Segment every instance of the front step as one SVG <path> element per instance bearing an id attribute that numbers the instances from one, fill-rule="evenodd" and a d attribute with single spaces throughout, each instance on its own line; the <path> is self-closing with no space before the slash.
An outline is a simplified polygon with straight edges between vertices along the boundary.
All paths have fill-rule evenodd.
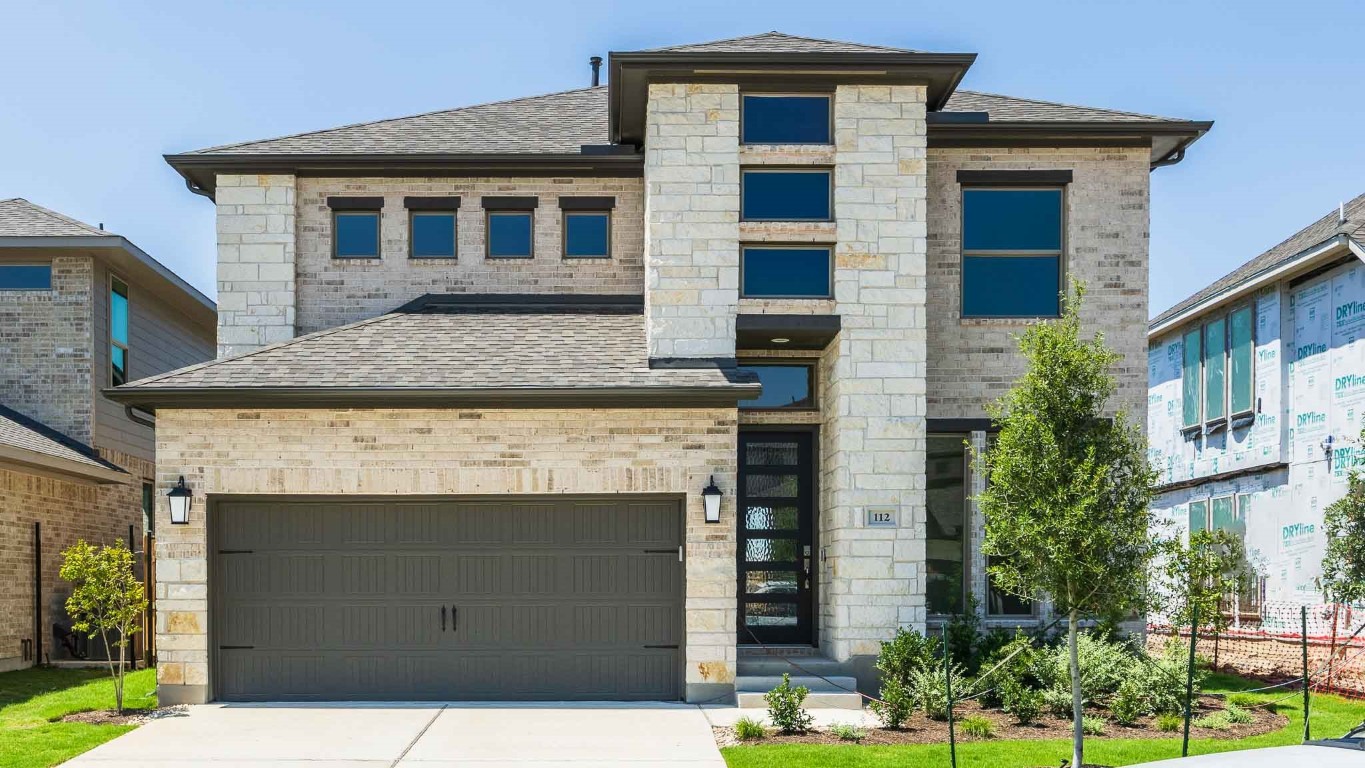
<path id="1" fill-rule="evenodd" d="M 832 676 L 819 677 L 802 675 L 790 677 L 792 687 L 803 686 L 811 691 L 804 701 L 805 708 L 818 709 L 839 709 L 862 710 L 862 697 L 856 693 L 857 685 L 856 678 L 849 676 Z M 781 674 L 775 676 L 769 675 L 741 675 L 736 678 L 736 696 L 738 706 L 742 708 L 767 708 L 765 694 L 782 683 Z"/>

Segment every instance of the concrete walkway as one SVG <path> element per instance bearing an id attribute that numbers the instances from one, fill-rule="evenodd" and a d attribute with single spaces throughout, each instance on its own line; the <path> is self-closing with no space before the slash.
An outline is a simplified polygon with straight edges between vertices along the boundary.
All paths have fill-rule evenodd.
<path id="1" fill-rule="evenodd" d="M 216 768 L 367 768 L 468 766 L 472 768 L 521 768 L 532 765 L 550 768 L 725 768 L 707 720 L 699 708 L 682 704 L 538 703 L 398 703 L 394 704 L 226 705 L 214 704 L 189 707 L 185 714 L 157 719 L 64 764 L 81 768 L 200 766 Z"/>

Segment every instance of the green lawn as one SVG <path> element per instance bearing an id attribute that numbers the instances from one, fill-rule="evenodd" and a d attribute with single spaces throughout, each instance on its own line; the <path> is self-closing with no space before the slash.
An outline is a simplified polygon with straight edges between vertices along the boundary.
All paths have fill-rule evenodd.
<path id="1" fill-rule="evenodd" d="M 0 768 L 44 768 L 58 764 L 128 731 L 132 727 L 51 722 L 67 714 L 100 709 L 112 709 L 114 701 L 112 680 L 106 670 L 32 668 L 0 674 Z M 126 676 L 125 708 L 147 708 L 156 706 L 154 670 L 140 670 Z"/>
<path id="2" fill-rule="evenodd" d="M 732 747 L 721 750 L 730 768 L 804 768 L 811 766 L 838 768 L 901 768 L 909 766 L 949 766 L 949 751 L 945 745 L 878 746 L 764 745 Z M 1039 740 L 1035 741 L 984 741 L 958 744 L 958 763 L 961 768 L 1033 768 L 1037 766 L 1055 766 L 1070 756 L 1070 741 Z M 1154 740 L 1120 739 L 1086 739 L 1086 762 L 1120 766 L 1180 756 L 1181 740 L 1177 738 Z M 1279 711 L 1290 719 L 1288 726 L 1271 733 L 1239 740 L 1196 739 L 1191 741 L 1191 754 L 1296 744 L 1302 741 L 1303 722 L 1300 697 L 1283 702 Z M 1312 698 L 1311 721 L 1314 738 L 1341 736 L 1365 719 L 1365 703 L 1317 693 Z M 1240 678 L 1213 674 L 1205 690 L 1212 693 L 1237 691 L 1257 686 Z M 1256 694 L 1263 701 L 1272 701 L 1290 693 L 1282 689 L 1268 694 Z"/>

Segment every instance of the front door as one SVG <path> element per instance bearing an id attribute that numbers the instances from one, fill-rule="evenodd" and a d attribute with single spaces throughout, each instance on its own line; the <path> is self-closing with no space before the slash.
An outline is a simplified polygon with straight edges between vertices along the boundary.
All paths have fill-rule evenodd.
<path id="1" fill-rule="evenodd" d="M 813 638 L 813 524 L 814 486 L 812 433 L 808 432 L 745 432 L 739 435 L 739 524 L 738 529 L 739 643 L 810 644 Z"/>

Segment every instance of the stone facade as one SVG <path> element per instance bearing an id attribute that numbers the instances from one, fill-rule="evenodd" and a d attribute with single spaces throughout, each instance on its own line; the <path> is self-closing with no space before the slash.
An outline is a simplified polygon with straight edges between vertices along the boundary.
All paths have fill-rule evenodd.
<path id="1" fill-rule="evenodd" d="M 298 180 L 297 223 L 297 333 L 310 333 L 382 314 L 426 293 L 460 293 L 641 294 L 643 290 L 643 186 L 639 178 L 451 178 L 405 179 L 302 178 Z M 381 259 L 336 259 L 332 257 L 332 214 L 326 203 L 329 196 L 379 196 L 385 198 L 381 218 Z M 485 216 L 479 200 L 484 196 L 535 196 L 533 257 L 529 259 L 490 259 L 485 256 Z M 562 257 L 562 217 L 559 205 L 560 196 L 612 196 L 617 202 L 611 213 L 611 259 Z M 409 214 L 404 205 L 404 196 L 459 196 L 456 258 L 409 258 Z"/>
<path id="2" fill-rule="evenodd" d="M 645 162 L 646 311 L 650 358 L 729 358 L 735 353 L 735 320 L 739 291 L 739 207 L 740 179 L 739 152 L 739 90 L 735 84 L 651 84 L 648 91 Z"/>
<path id="3" fill-rule="evenodd" d="M 157 507 L 158 682 L 162 702 L 201 702 L 210 696 L 208 661 L 208 572 L 205 500 L 224 494 L 666 494 L 686 498 L 685 682 L 689 700 L 706 700 L 731 690 L 735 673 L 736 572 L 734 498 L 737 424 L 734 409 L 500 410 L 213 410 L 162 410 L 158 412 L 158 494 L 165 494 L 182 473 L 197 495 L 189 524 L 171 527 L 163 504 Z M 726 490 L 720 525 L 704 524 L 700 492 L 711 476 Z"/>
<path id="4" fill-rule="evenodd" d="M 218 259 L 217 270 L 219 321 L 217 335 L 218 357 L 234 355 L 293 338 L 297 331 L 296 305 L 295 177 L 291 175 L 233 175 L 219 174 L 216 190 Z"/>

